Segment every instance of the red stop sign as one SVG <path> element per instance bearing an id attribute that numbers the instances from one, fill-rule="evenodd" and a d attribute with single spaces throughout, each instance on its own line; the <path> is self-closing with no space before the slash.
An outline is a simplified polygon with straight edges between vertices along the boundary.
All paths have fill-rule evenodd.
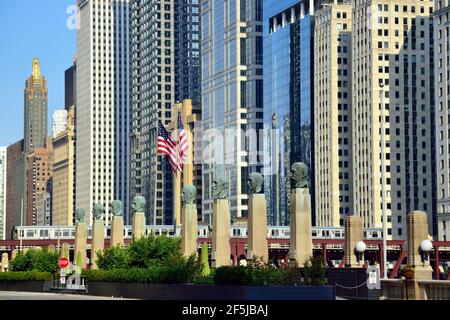
<path id="1" fill-rule="evenodd" d="M 65 257 L 63 257 L 58 260 L 58 264 L 60 268 L 67 268 L 69 265 L 69 260 Z"/>

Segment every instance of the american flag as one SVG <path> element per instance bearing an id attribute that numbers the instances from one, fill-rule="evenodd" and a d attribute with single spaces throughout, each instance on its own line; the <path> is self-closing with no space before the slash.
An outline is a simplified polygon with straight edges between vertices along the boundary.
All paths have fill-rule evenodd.
<path id="1" fill-rule="evenodd" d="M 186 132 L 184 129 L 182 121 L 181 112 L 179 112 L 178 115 L 178 135 L 179 151 L 179 155 L 178 170 L 181 171 L 183 170 L 183 166 L 186 159 L 188 155 L 188 143 L 187 139 Z"/>
<path id="2" fill-rule="evenodd" d="M 171 169 L 172 173 L 174 174 L 178 168 L 178 158 L 177 145 L 176 143 L 159 120 L 158 131 L 158 136 L 157 151 L 168 156 Z"/>

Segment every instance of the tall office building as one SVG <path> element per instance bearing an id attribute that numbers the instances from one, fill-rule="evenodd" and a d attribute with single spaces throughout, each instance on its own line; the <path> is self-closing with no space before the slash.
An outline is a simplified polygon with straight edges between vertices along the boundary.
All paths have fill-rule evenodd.
<path id="1" fill-rule="evenodd" d="M 382 227 L 382 206 L 385 205 L 387 219 L 388 237 L 399 239 L 406 238 L 406 214 L 413 210 L 422 210 L 428 213 L 429 233 L 434 234 L 436 229 L 435 184 L 435 131 L 434 64 L 433 9 L 434 5 L 432 1 L 391 0 L 359 0 L 353 2 L 352 51 L 352 156 L 354 213 L 363 217 L 364 227 Z M 385 189 L 385 202 L 382 201 L 382 187 L 384 183 Z"/>
<path id="2" fill-rule="evenodd" d="M 6 210 L 7 188 L 7 147 L 0 147 L 0 240 L 6 240 Z"/>
<path id="3" fill-rule="evenodd" d="M 55 110 L 52 117 L 52 137 L 55 137 L 60 133 L 66 130 L 67 126 L 67 118 L 68 114 L 67 110 Z"/>
<path id="4" fill-rule="evenodd" d="M 24 190 L 25 185 L 24 181 L 26 176 L 25 174 L 24 151 L 24 141 L 23 139 L 7 147 L 7 171 L 6 202 L 6 239 L 10 240 L 13 236 L 13 230 L 14 226 L 20 226 L 25 220 L 25 211 L 24 211 L 26 199 L 26 194 Z"/>
<path id="5" fill-rule="evenodd" d="M 194 113 L 200 113 L 200 0 L 183 1 L 179 0 L 158 1 L 154 0 L 132 0 L 132 31 L 131 50 L 132 85 L 131 176 L 131 195 L 142 195 L 147 199 L 146 214 L 148 223 L 165 224 L 173 224 L 172 180 L 167 157 L 158 154 L 156 148 L 158 120 L 166 125 L 173 120 L 172 108 L 176 102 L 181 102 L 185 99 L 192 99 Z"/>
<path id="6" fill-rule="evenodd" d="M 31 226 L 46 225 L 46 218 L 47 214 L 46 209 L 47 205 L 43 206 L 42 202 L 48 198 L 46 202 L 51 201 L 52 186 L 53 158 L 53 148 L 51 138 L 47 137 L 43 147 L 36 147 L 29 152 L 27 156 L 27 176 L 28 180 L 27 187 L 27 205 L 25 225 Z"/>
<path id="7" fill-rule="evenodd" d="M 336 227 L 343 226 L 346 215 L 353 214 L 352 197 L 351 138 L 352 134 L 351 107 L 351 78 L 352 74 L 351 65 L 351 51 L 352 7 L 351 3 L 335 3 L 322 7 L 316 14 L 315 20 L 314 55 L 314 152 L 316 226 L 325 227 Z"/>
<path id="8" fill-rule="evenodd" d="M 291 187 L 290 167 L 294 162 L 304 162 L 310 169 L 310 191 L 314 200 L 314 184 L 313 110 L 313 61 L 314 1 L 264 1 L 264 127 L 266 131 L 264 145 L 264 171 L 265 181 L 264 185 L 268 206 L 268 223 L 272 225 L 289 225 L 289 195 Z"/>
<path id="9" fill-rule="evenodd" d="M 32 75 L 27 79 L 24 94 L 24 126 L 25 148 L 27 154 L 32 148 L 43 146 L 47 135 L 47 129 L 48 95 L 45 77 L 41 76 L 40 69 L 40 63 L 38 59 L 33 59 L 32 64 Z"/>
<path id="10" fill-rule="evenodd" d="M 213 208 L 212 187 L 215 176 L 223 176 L 229 181 L 230 189 L 229 199 L 232 219 L 246 218 L 248 214 L 248 187 L 247 182 L 249 171 L 261 170 L 261 162 L 256 155 L 258 139 L 258 129 L 262 129 L 263 115 L 263 79 L 262 60 L 263 56 L 262 37 L 263 0 L 249 1 L 239 0 L 231 2 L 209 0 L 202 2 L 201 14 L 202 18 L 202 110 L 204 143 L 203 172 L 203 210 L 205 222 L 210 222 Z"/>
<path id="11" fill-rule="evenodd" d="M 52 206 L 52 225 L 74 225 L 75 201 L 75 109 L 72 105 L 68 112 L 66 129 L 53 138 L 54 161 L 53 164 L 53 183 Z"/>
<path id="12" fill-rule="evenodd" d="M 76 105 L 76 60 L 75 60 L 72 66 L 65 71 L 65 109 L 67 110 L 71 107 Z"/>
<path id="13" fill-rule="evenodd" d="M 130 204 L 129 197 L 129 158 L 130 152 L 129 141 L 130 119 L 130 76 L 129 65 L 130 43 L 130 9 L 128 0 L 79 0 L 80 28 L 77 33 L 76 76 L 76 208 L 85 208 L 88 223 L 92 222 L 92 209 L 95 203 L 99 203 L 105 205 L 105 214 L 103 218 L 108 226 L 111 220 L 110 203 L 116 199 L 123 201 L 124 216 L 128 217 Z"/>
<path id="14" fill-rule="evenodd" d="M 450 144 L 450 134 L 448 130 L 450 123 L 448 116 L 450 108 L 450 102 L 448 98 L 450 94 L 450 63 L 449 59 L 450 45 L 450 33 L 449 28 L 450 16 L 450 2 L 447 0 L 435 0 L 435 7 L 434 21 L 435 31 L 435 86 L 436 108 L 436 140 L 437 200 L 438 230 L 438 240 L 447 242 L 450 238 L 450 166 L 449 162 Z"/>

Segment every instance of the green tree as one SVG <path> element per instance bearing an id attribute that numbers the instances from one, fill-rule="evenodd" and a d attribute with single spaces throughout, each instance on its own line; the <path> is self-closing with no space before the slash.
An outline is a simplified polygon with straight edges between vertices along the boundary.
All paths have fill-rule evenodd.
<path id="1" fill-rule="evenodd" d="M 143 237 L 137 240 L 133 238 L 133 240 L 127 249 L 131 258 L 130 265 L 131 267 L 140 268 L 147 268 L 151 266 L 163 266 L 172 263 L 181 262 L 183 259 L 180 247 L 181 245 L 181 239 L 169 237 L 165 235 L 156 237 L 153 233 L 147 238 Z"/>
<path id="2" fill-rule="evenodd" d="M 107 270 L 118 269 L 125 269 L 129 267 L 131 260 L 130 255 L 127 249 L 125 249 L 122 245 L 118 245 L 109 248 L 103 251 L 97 251 L 97 258 L 96 262 L 99 269 Z"/>
<path id="3" fill-rule="evenodd" d="M 206 242 L 202 244 L 201 249 L 201 260 L 202 270 L 201 272 L 202 276 L 209 276 L 211 272 L 208 259 L 208 245 Z"/>
<path id="4" fill-rule="evenodd" d="M 318 258 L 310 257 L 310 259 L 305 261 L 304 264 L 304 273 L 305 279 L 307 284 L 312 285 L 324 285 L 325 283 L 325 278 L 326 268 L 321 258 L 319 256 Z"/>
<path id="5" fill-rule="evenodd" d="M 59 254 L 55 252 L 50 252 L 45 249 L 43 250 L 29 250 L 25 253 L 19 252 L 14 259 L 10 263 L 11 268 L 9 269 L 12 271 L 28 271 L 47 272 L 56 273 L 59 269 L 58 262 Z"/>

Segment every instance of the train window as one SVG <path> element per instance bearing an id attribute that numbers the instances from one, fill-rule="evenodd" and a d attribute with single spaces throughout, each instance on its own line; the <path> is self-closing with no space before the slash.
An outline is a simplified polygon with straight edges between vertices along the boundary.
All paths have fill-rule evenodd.
<path id="1" fill-rule="evenodd" d="M 27 233 L 27 237 L 34 237 L 34 231 L 32 230 L 28 230 Z"/>
<path id="2" fill-rule="evenodd" d="M 63 232 L 63 237 L 69 237 L 69 233 L 70 235 L 69 230 L 65 229 L 64 229 Z"/>

